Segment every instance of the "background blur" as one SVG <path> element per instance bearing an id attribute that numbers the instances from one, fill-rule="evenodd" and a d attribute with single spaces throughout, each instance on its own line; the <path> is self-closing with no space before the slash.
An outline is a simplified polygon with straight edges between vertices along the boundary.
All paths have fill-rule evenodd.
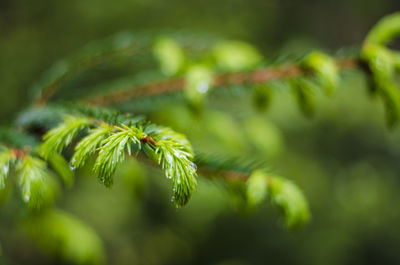
<path id="1" fill-rule="evenodd" d="M 270 161 L 271 167 L 284 176 L 293 180 L 302 188 L 310 202 L 313 217 L 311 223 L 299 230 L 292 232 L 285 230 L 275 209 L 267 203 L 252 213 L 242 213 L 235 208 L 231 197 L 222 187 L 221 183 L 201 180 L 198 189 L 191 202 L 185 208 L 177 210 L 169 202 L 169 185 L 160 172 L 141 168 L 132 161 L 119 169 L 113 189 L 107 190 L 100 186 L 89 170 L 80 172 L 74 188 L 65 192 L 58 205 L 87 223 L 98 233 L 104 242 L 108 264 L 216 264 L 220 265 L 261 264 L 400 264 L 400 193 L 400 128 L 390 131 L 384 127 L 384 116 L 381 104 L 368 96 L 365 77 L 358 73 L 346 73 L 336 94 L 332 98 L 318 97 L 316 117 L 307 120 L 300 114 L 294 101 L 287 92 L 275 95 L 271 110 L 267 114 L 236 115 L 252 107 L 246 101 L 236 97 L 222 109 L 210 109 L 202 120 L 195 124 L 200 128 L 207 123 L 206 132 L 194 130 L 189 110 L 178 104 L 164 107 L 150 114 L 152 120 L 189 134 L 189 138 L 199 144 L 236 153 L 257 155 Z M 70 54 L 90 41 L 122 31 L 140 32 L 176 29 L 196 33 L 204 33 L 247 41 L 255 45 L 267 58 L 301 49 L 318 48 L 335 51 L 343 47 L 360 45 L 366 33 L 384 15 L 400 10 L 400 2 L 396 0 L 221 0 L 182 1 L 138 0 L 58 0 L 0 0 L 0 120 L 3 125 L 12 122 L 18 112 L 30 104 L 30 87 L 55 61 Z M 0 264 L 59 264 L 64 262 L 40 249 L 23 234 L 10 216 L 14 205 L 0 207 Z M 221 130 L 239 133 L 227 136 L 218 134 Z M 243 140 L 249 135 L 259 143 Z"/>

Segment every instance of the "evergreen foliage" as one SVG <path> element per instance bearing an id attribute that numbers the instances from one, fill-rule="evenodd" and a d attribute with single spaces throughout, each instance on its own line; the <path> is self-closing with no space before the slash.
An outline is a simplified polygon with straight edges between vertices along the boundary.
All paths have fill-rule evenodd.
<path id="1" fill-rule="evenodd" d="M 186 204 L 196 186 L 196 165 L 192 162 L 193 156 L 193 152 L 190 144 L 183 135 L 177 133 L 170 129 L 143 122 L 127 125 L 123 123 L 119 124 L 111 124 L 107 121 L 95 119 L 88 117 L 77 117 L 67 116 L 62 123 L 47 132 L 43 137 L 44 141 L 40 149 L 41 154 L 44 158 L 59 157 L 59 153 L 75 138 L 78 132 L 86 127 L 92 126 L 87 136 L 80 140 L 76 146 L 71 161 L 71 168 L 82 167 L 90 156 L 97 151 L 98 155 L 92 170 L 98 175 L 99 181 L 107 187 L 111 187 L 113 183 L 113 176 L 118 164 L 125 160 L 125 152 L 129 155 L 138 154 L 142 151 L 157 162 L 163 169 L 167 178 L 173 181 L 173 200 L 177 208 Z M 112 117 L 111 120 L 119 120 Z"/>
<path id="2" fill-rule="evenodd" d="M 96 233 L 87 225 L 75 217 L 67 213 L 60 210 L 55 209 L 45 211 L 39 215 L 37 215 L 26 221 L 25 225 L 25 229 L 38 244 L 45 250 L 58 255 L 62 257 L 63 259 L 76 264 L 104 264 L 105 262 L 103 243 Z M 42 230 L 41 227 L 46 227 L 46 230 Z"/>
<path id="3" fill-rule="evenodd" d="M 317 110 L 314 99 L 315 94 L 319 89 L 330 95 L 339 87 L 341 71 L 351 69 L 364 72 L 373 80 L 376 94 L 380 96 L 385 106 L 388 125 L 393 127 L 400 122 L 400 93 L 396 79 L 400 70 L 400 54 L 385 46 L 400 34 L 400 12 L 383 19 L 371 30 L 361 48 L 361 52 L 344 57 L 328 55 L 319 51 L 312 52 L 294 61 L 270 63 L 251 45 L 240 41 L 218 40 L 203 42 L 180 36 L 156 38 L 138 37 L 128 34 L 118 35 L 88 46 L 76 54 L 55 64 L 35 86 L 36 97 L 32 106 L 18 117 L 15 127 L 0 131 L 0 190 L 9 184 L 14 172 L 21 195 L 30 210 L 42 210 L 30 226 L 48 226 L 48 235 L 32 234 L 44 245 L 51 241 L 50 248 L 80 264 L 103 262 L 101 243 L 95 234 L 84 225 L 67 214 L 48 209 L 61 189 L 53 174 L 60 175 L 66 185 L 71 186 L 74 181 L 74 170 L 90 164 L 100 183 L 109 188 L 114 184 L 114 174 L 118 166 L 131 156 L 146 164 L 150 161 L 161 167 L 167 179 L 172 182 L 172 202 L 177 208 L 186 205 L 197 187 L 197 175 L 221 179 L 227 182 L 248 207 L 252 207 L 268 199 L 282 211 L 287 228 L 296 228 L 307 222 L 310 217 L 309 207 L 301 190 L 291 181 L 268 170 L 265 161 L 253 161 L 247 157 L 241 158 L 232 158 L 227 150 L 221 150 L 221 154 L 202 152 L 201 148 L 193 148 L 186 136 L 168 127 L 156 125 L 133 113 L 150 114 L 139 107 L 157 108 L 156 102 L 167 98 L 188 104 L 194 117 L 200 117 L 208 99 L 218 96 L 219 91 L 240 90 L 253 93 L 253 102 L 257 110 L 265 111 L 271 103 L 277 82 L 282 87 L 291 89 L 302 112 L 310 118 Z M 89 89 L 74 93 L 72 80 L 82 78 L 83 72 L 95 71 L 97 66 L 110 67 L 110 61 L 127 59 L 139 69 L 144 69 L 133 76 L 108 83 L 103 80 Z M 258 148 L 262 139 L 256 133 L 247 132 Z M 75 246 L 75 234 L 83 235 L 84 241 Z M 91 156 L 96 156 L 94 164 L 87 163 Z M 223 137 L 233 132 L 219 132 Z M 70 92 L 71 96 L 62 97 Z"/>
<path id="4" fill-rule="evenodd" d="M 45 204 L 50 204 L 54 201 L 57 190 L 57 185 L 53 178 L 53 177 L 46 167 L 46 163 L 38 158 L 33 157 L 26 155 L 19 162 L 17 166 L 17 170 L 19 171 L 19 183 L 23 200 L 27 203 L 28 207 L 32 208 L 37 209 L 41 207 Z"/>

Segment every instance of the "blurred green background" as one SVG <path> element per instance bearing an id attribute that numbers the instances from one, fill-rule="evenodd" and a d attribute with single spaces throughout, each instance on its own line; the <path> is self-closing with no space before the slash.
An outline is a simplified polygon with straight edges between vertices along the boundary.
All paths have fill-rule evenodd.
<path id="1" fill-rule="evenodd" d="M 383 109 L 378 101 L 368 96 L 365 77 L 356 71 L 342 74 L 342 82 L 336 94 L 329 98 L 318 96 L 317 113 L 313 119 L 306 119 L 300 114 L 290 93 L 284 91 L 276 94 L 271 108 L 267 113 L 257 114 L 252 109 L 249 95 L 232 96 L 223 107 L 212 106 L 201 119 L 194 119 L 190 111 L 182 104 L 166 105 L 148 115 L 152 120 L 188 134 L 190 140 L 209 149 L 256 156 L 269 161 L 271 167 L 282 175 L 295 181 L 303 190 L 309 200 L 313 217 L 311 222 L 299 231 L 290 232 L 284 228 L 275 209 L 267 203 L 252 213 L 242 213 L 236 209 L 231 196 L 223 187 L 222 183 L 201 179 L 196 193 L 187 207 L 177 210 L 169 202 L 169 185 L 158 170 L 140 168 L 133 160 L 119 168 L 113 189 L 107 190 L 99 185 L 89 169 L 80 171 L 73 189 L 64 191 L 58 205 L 91 226 L 103 240 L 107 264 L 205 264 L 226 265 L 271 264 L 400 264 L 400 193 L 400 132 L 398 128 L 390 131 L 385 128 Z M 18 112 L 29 106 L 31 98 L 30 87 L 55 61 L 70 54 L 88 42 L 123 31 L 138 32 L 155 32 L 173 29 L 196 33 L 205 33 L 250 42 L 260 49 L 266 58 L 311 48 L 320 48 L 334 51 L 344 47 L 360 45 L 368 30 L 384 15 L 400 10 L 400 2 L 396 0 L 303 0 L 220 0 L 185 1 L 127 0 L 84 0 L 56 1 L 1 0 L 0 5 L 0 118 L 3 125 L 13 122 Z M 22 232 L 14 210 L 20 206 L 10 203 L 0 208 L 0 264 L 69 264 L 68 262 L 41 249 Z M 228 135 L 219 133 L 228 130 Z M 76 235 L 76 242 L 82 240 Z"/>

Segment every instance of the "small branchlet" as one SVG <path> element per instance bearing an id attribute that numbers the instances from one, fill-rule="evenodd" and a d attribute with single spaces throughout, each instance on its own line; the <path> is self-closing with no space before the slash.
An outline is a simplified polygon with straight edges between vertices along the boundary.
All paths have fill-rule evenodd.
<path id="1" fill-rule="evenodd" d="M 247 194 L 248 202 L 252 205 L 256 205 L 260 203 L 268 197 L 282 212 L 287 228 L 293 229 L 301 226 L 309 220 L 310 216 L 308 203 L 300 189 L 292 182 L 284 178 L 268 174 L 265 170 L 254 170 L 247 181 Z"/>
<path id="2" fill-rule="evenodd" d="M 171 130 L 171 129 L 147 123 L 111 124 L 109 121 L 94 119 L 87 117 L 74 117 L 68 116 L 63 123 L 48 132 L 44 137 L 44 142 L 40 150 L 43 157 L 48 158 L 54 153 L 60 153 L 65 146 L 70 143 L 80 130 L 86 127 L 90 127 L 88 134 L 78 142 L 71 160 L 71 166 L 75 168 L 83 166 L 90 155 L 99 152 L 92 170 L 99 176 L 99 181 L 107 187 L 111 187 L 113 183 L 113 176 L 118 164 L 125 160 L 125 154 L 132 155 L 134 150 L 136 154 L 142 151 L 157 162 L 163 169 L 168 179 L 171 179 L 173 183 L 173 201 L 177 207 L 182 206 L 187 203 L 197 184 L 196 177 L 196 167 L 193 163 L 193 152 L 190 144 L 184 136 Z"/>
<path id="3" fill-rule="evenodd" d="M 239 41 L 223 41 L 216 44 L 212 49 L 212 54 L 215 59 L 216 64 L 217 68 L 223 71 L 240 71 L 249 70 L 254 68 L 261 64 L 263 58 L 259 51 L 253 46 L 245 42 Z"/>
<path id="4" fill-rule="evenodd" d="M 29 208 L 38 209 L 47 204 L 52 204 L 55 198 L 58 189 L 57 184 L 54 179 L 51 173 L 47 168 L 46 162 L 38 158 L 27 155 L 20 159 L 17 165 L 17 170 L 19 173 L 19 183 L 23 200 L 26 202 Z"/>
<path id="5" fill-rule="evenodd" d="M 168 128 L 163 128 L 154 135 L 155 142 L 154 145 L 154 152 L 157 156 L 158 162 L 164 170 L 166 177 L 172 180 L 173 184 L 173 194 L 172 201 L 179 207 L 185 205 L 189 200 L 197 185 L 196 174 L 197 167 L 193 162 L 193 153 L 191 145 L 184 136 L 175 132 Z"/>
<path id="6" fill-rule="evenodd" d="M 316 77 L 328 95 L 333 93 L 339 82 L 338 66 L 337 66 L 336 62 L 333 58 L 326 54 L 321 52 L 311 52 L 306 58 L 303 62 L 303 66 L 307 69 L 307 68 L 313 71 L 316 75 Z"/>
<path id="7" fill-rule="evenodd" d="M 213 74 L 212 70 L 208 67 L 204 65 L 194 65 L 189 67 L 186 74 L 185 79 L 185 86 L 184 93 L 186 98 L 192 106 L 196 107 L 196 108 L 200 107 L 203 101 L 205 96 L 209 91 L 211 87 L 213 79 Z"/>
<path id="8" fill-rule="evenodd" d="M 153 48 L 153 53 L 156 58 L 159 62 L 162 73 L 168 76 L 172 76 L 176 74 L 181 71 L 184 65 L 185 61 L 185 55 L 183 50 L 177 42 L 172 39 L 167 37 L 164 37 L 157 40 Z"/>
<path id="9" fill-rule="evenodd" d="M 378 89 L 377 90 L 383 101 L 385 106 L 388 126 L 392 127 L 400 122 L 400 96 L 399 87 L 396 81 L 396 75 L 400 68 L 399 52 L 388 49 L 385 45 L 400 35 L 400 12 L 384 17 L 369 33 L 363 45 L 361 57 L 368 64 L 369 69 L 372 73 L 372 77 L 374 84 Z"/>
<path id="10" fill-rule="evenodd" d="M 14 148 L 14 149 L 7 148 L 2 146 L 0 149 L 0 191 L 4 189 L 10 181 L 6 181 L 9 175 L 16 175 L 18 187 L 20 191 L 22 199 L 31 210 L 39 210 L 46 206 L 51 206 L 59 190 L 59 185 L 55 178 L 51 168 L 63 178 L 64 182 L 68 185 L 72 184 L 73 180 L 73 173 L 69 168 L 68 164 L 62 156 L 57 156 L 54 154 L 48 157 L 50 160 L 48 164 L 38 156 L 38 152 L 30 147 L 26 147 L 21 149 Z"/>
<path id="11" fill-rule="evenodd" d="M 90 120 L 87 118 L 75 117 L 71 116 L 67 116 L 62 124 L 51 130 L 46 133 L 43 138 L 44 142 L 41 146 L 40 152 L 44 159 L 48 159 L 49 155 L 53 153 L 60 153 L 64 148 L 66 146 L 70 144 L 79 131 L 90 125 Z"/>
<path id="12" fill-rule="evenodd" d="M 268 180 L 268 193 L 271 200 L 274 204 L 278 206 L 283 213 L 287 227 L 293 229 L 303 225 L 305 223 L 310 219 L 309 207 L 307 201 L 304 196 L 301 190 L 292 182 L 284 178 L 275 176 L 271 176 Z"/>
<path id="13" fill-rule="evenodd" d="M 89 134 L 85 137 L 77 144 L 75 148 L 75 152 L 71 160 L 71 165 L 76 168 L 84 166 L 86 159 L 95 152 L 97 148 L 102 142 L 113 130 L 113 126 L 105 123 L 101 123 L 98 127 L 93 129 L 89 131 Z"/>
<path id="14" fill-rule="evenodd" d="M 98 174 L 99 180 L 107 187 L 111 187 L 113 183 L 112 175 L 113 175 L 117 167 L 117 165 L 125 159 L 125 153 L 126 149 L 129 155 L 133 154 L 132 153 L 132 145 L 136 145 L 139 151 L 141 147 L 141 143 L 140 139 L 144 137 L 143 128 L 129 127 L 125 125 L 120 126 L 122 127 L 116 126 L 115 128 L 116 132 L 114 132 L 109 136 L 105 139 L 101 141 L 99 150 L 99 154 L 97 158 L 93 169 L 96 174 Z"/>
<path id="15" fill-rule="evenodd" d="M 289 80 L 301 109 L 309 117 L 314 111 L 311 81 L 315 78 L 319 86 L 324 87 L 327 93 L 332 93 L 339 82 L 339 70 L 354 69 L 368 70 L 386 107 L 388 123 L 391 127 L 400 122 L 400 92 L 396 82 L 400 68 L 400 53 L 389 49 L 386 45 L 400 34 L 400 12 L 382 19 L 370 32 L 363 45 L 361 53 L 354 58 L 333 58 L 321 52 L 310 53 L 303 61 L 295 61 L 285 65 L 271 65 L 258 69 L 264 62 L 260 53 L 252 46 L 246 43 L 234 41 L 225 41 L 203 47 L 206 52 L 204 58 L 187 53 L 182 44 L 171 39 L 162 38 L 154 46 L 149 38 L 139 42 L 132 36 L 120 36 L 85 49 L 80 53 L 55 65 L 36 87 L 40 95 L 36 102 L 43 105 L 55 94 L 64 81 L 68 80 L 76 74 L 112 59 L 124 56 L 134 56 L 144 52 L 150 55 L 152 47 L 154 57 L 159 63 L 164 79 L 147 83 L 136 79 L 123 83 L 121 89 L 109 89 L 110 94 L 95 95 L 89 102 L 100 105 L 120 103 L 130 99 L 182 91 L 193 105 L 200 106 L 211 87 L 228 87 L 234 85 L 240 85 L 244 87 L 259 85 L 254 94 L 255 101 L 260 109 L 266 108 L 271 100 L 270 88 L 264 90 L 266 83 Z M 0 148 L 0 188 L 4 187 L 9 174 L 9 167 L 13 166 L 19 177 L 19 184 L 23 198 L 31 208 L 38 208 L 54 199 L 57 188 L 50 167 L 62 177 L 67 185 L 73 182 L 73 175 L 61 153 L 78 135 L 86 133 L 76 146 L 70 163 L 72 167 L 82 167 L 91 155 L 98 154 L 93 168 L 103 185 L 110 187 L 113 182 L 113 175 L 119 163 L 124 161 L 126 154 L 143 152 L 161 166 L 166 176 L 173 184 L 173 202 L 179 207 L 187 203 L 196 186 L 196 167 L 193 163 L 193 150 L 186 138 L 170 129 L 146 123 L 140 117 L 130 117 L 105 111 L 100 108 L 94 111 L 76 111 L 73 116 L 67 116 L 62 123 L 47 132 L 43 137 L 44 143 L 36 150 L 31 139 L 25 138 L 21 141 L 13 134 L 0 133 L 0 140 L 12 148 Z M 216 170 L 224 171 L 225 179 L 233 179 L 247 182 L 247 200 L 252 205 L 258 204 L 267 196 L 283 211 L 288 227 L 296 227 L 309 219 L 308 206 L 303 195 L 293 183 L 280 177 L 267 174 L 265 170 L 255 170 L 252 166 L 250 171 L 235 170 L 231 163 L 220 163 L 213 161 Z M 27 116 L 19 122 L 25 124 L 48 121 L 44 130 L 54 126 L 53 111 L 43 112 L 40 117 L 35 113 Z M 31 150 L 27 151 L 19 149 L 21 144 L 31 146 Z M 58 113 L 57 115 L 67 114 L 72 107 Z M 363 67 L 365 62 L 370 69 Z"/>
<path id="16" fill-rule="evenodd" d="M 252 209 L 267 199 L 275 205 L 281 210 L 286 226 L 290 229 L 298 228 L 307 222 L 310 217 L 309 207 L 305 197 L 299 188 L 292 182 L 284 178 L 277 176 L 269 170 L 264 162 L 251 160 L 244 158 L 232 157 L 228 160 L 226 156 L 222 157 L 202 154 L 197 157 L 196 161 L 199 166 L 199 170 L 200 174 L 206 174 L 206 176 L 216 176 L 228 181 L 226 187 L 233 200 L 238 206 Z M 245 183 L 244 189 L 242 184 Z"/>
<path id="17" fill-rule="evenodd" d="M 387 44 L 396 37 L 400 35 L 400 12 L 397 12 L 386 16 L 377 23 L 370 31 L 367 36 L 365 40 L 366 43 L 372 43 L 380 45 L 385 45 Z"/>

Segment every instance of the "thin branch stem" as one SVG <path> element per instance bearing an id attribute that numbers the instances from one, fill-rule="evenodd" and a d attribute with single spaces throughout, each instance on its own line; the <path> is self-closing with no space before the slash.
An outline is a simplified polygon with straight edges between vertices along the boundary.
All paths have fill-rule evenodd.
<path id="1" fill-rule="evenodd" d="M 204 178 L 209 179 L 220 179 L 225 181 L 245 183 L 250 176 L 250 173 L 233 170 L 217 169 L 212 168 L 204 165 L 199 165 L 197 171 L 198 175 Z M 146 156 L 141 154 L 140 154 L 135 158 L 137 159 L 141 162 L 142 162 L 146 165 L 152 168 L 157 168 L 152 160 Z"/>
<path id="2" fill-rule="evenodd" d="M 258 69 L 249 72 L 229 73 L 219 74 L 214 77 L 213 87 L 222 87 L 231 85 L 250 84 L 259 84 L 271 81 L 290 78 L 298 77 L 310 74 L 310 73 L 297 64 L 292 64 L 280 67 L 270 67 Z M 122 91 L 118 91 L 103 95 L 96 95 L 85 100 L 82 102 L 95 106 L 105 106 L 126 101 L 135 98 L 139 98 L 153 96 L 168 93 L 180 91 L 184 90 L 185 83 L 184 79 L 180 78 L 154 82 L 138 86 L 129 87 Z M 336 60 L 338 66 L 340 70 L 359 69 L 363 69 L 362 63 L 358 59 L 350 58 L 341 58 Z"/>

